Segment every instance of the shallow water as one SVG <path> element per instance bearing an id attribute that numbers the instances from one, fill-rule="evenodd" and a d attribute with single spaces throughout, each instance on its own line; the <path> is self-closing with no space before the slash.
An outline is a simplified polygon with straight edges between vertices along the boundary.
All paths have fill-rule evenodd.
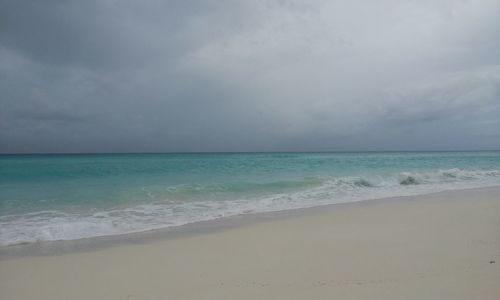
<path id="1" fill-rule="evenodd" d="M 416 195 L 445 190 L 500 185 L 500 152 L 383 152 L 379 153 L 252 153 L 230 154 L 114 154 L 90 155 L 0 155 L 0 246 L 48 240 L 67 240 L 144 231 L 246 213 L 264 212 L 373 199 L 392 196 Z"/>

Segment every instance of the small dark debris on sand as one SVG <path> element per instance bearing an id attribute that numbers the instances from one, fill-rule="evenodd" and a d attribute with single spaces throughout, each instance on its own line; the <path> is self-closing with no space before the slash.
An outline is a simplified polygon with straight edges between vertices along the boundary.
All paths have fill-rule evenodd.
<path id="1" fill-rule="evenodd" d="M 488 263 L 493 264 L 496 262 L 493 260 L 492 260 Z"/>

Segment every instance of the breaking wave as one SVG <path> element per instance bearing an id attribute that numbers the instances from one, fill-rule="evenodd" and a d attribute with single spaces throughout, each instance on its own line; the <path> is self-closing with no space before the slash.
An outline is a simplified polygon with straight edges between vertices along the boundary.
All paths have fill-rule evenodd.
<path id="1" fill-rule="evenodd" d="M 243 214 L 275 211 L 382 198 L 386 197 L 416 195 L 447 190 L 500 185 L 500 170 L 477 170 L 449 169 L 426 172 L 414 172 L 382 173 L 363 176 L 346 176 L 342 177 L 326 176 L 314 178 L 305 178 L 301 181 L 282 181 L 256 184 L 239 182 L 222 185 L 183 185 L 166 187 L 161 195 L 144 189 L 151 201 L 150 203 L 97 211 L 77 212 L 67 212 L 52 210 L 5 216 L 0 217 L 0 246 L 43 241 L 68 240 L 139 232 L 182 225 L 190 223 Z"/>

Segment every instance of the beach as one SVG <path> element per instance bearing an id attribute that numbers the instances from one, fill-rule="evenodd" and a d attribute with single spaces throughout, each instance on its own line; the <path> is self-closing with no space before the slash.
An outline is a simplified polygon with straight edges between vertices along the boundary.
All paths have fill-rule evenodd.
<path id="1" fill-rule="evenodd" d="M 107 1 L 0 1 L 0 300 L 178 300 L 212 299 L 271 300 L 318 299 L 433 300 L 500 300 L 500 55 L 500 1 L 302 1 Z"/>
<path id="2" fill-rule="evenodd" d="M 500 293 L 500 187 L 487 188 L 451 191 L 342 206 L 334 205 L 284 218 L 279 218 L 202 233 L 181 235 L 173 238 L 159 238 L 145 242 L 118 243 L 107 247 L 50 255 L 29 255 L 0 257 L 0 298 L 7 299 L 270 299 L 499 299 Z"/>

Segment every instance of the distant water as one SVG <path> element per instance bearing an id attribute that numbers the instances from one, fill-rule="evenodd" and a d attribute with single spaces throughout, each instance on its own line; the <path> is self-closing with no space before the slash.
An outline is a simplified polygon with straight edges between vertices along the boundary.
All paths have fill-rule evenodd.
<path id="1" fill-rule="evenodd" d="M 147 154 L 85 155 L 0 155 L 0 246 L 51 240 L 67 240 L 144 231 L 240 214 L 274 211 L 364 200 L 393 196 L 413 195 L 455 189 L 500 185 L 500 152 L 388 152 L 384 153 L 266 153 L 244 154 Z"/>

